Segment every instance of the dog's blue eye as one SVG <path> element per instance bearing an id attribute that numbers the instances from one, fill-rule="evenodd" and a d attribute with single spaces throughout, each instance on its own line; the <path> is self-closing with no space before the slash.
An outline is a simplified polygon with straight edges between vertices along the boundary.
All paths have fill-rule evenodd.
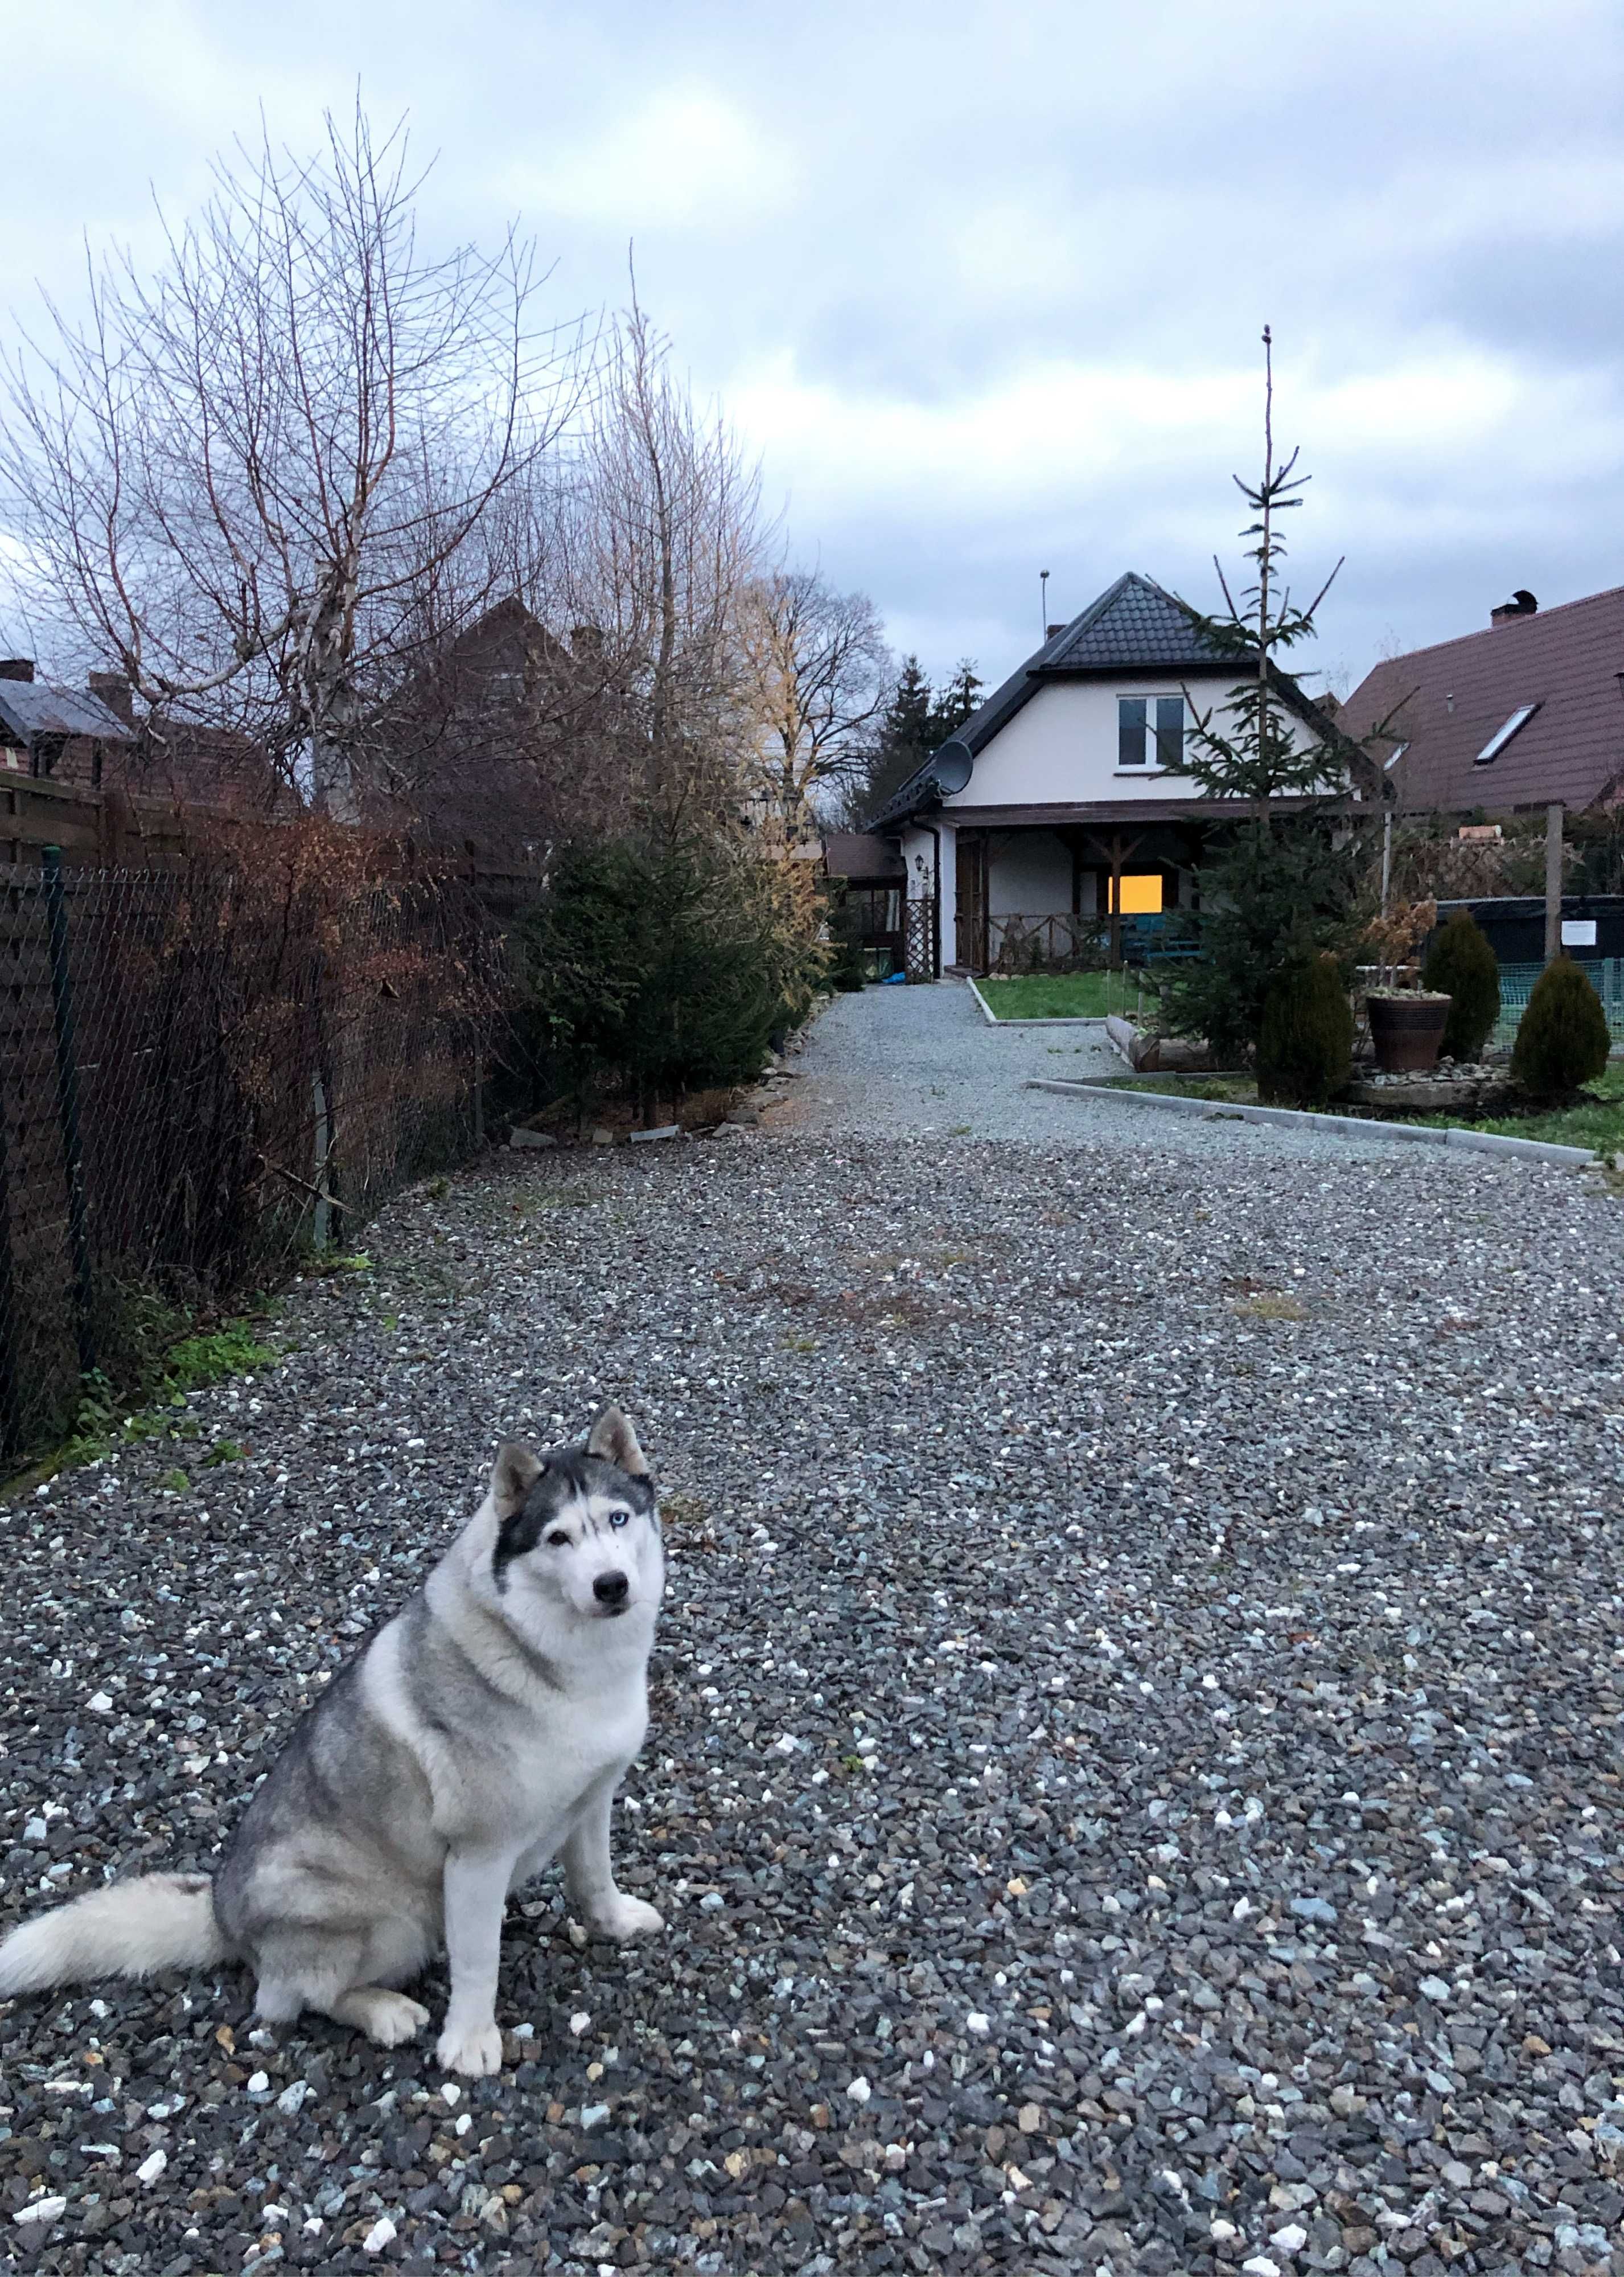
<path id="1" fill-rule="evenodd" d="M 628 1524 L 629 1513 L 623 1511 L 615 1511 L 610 1514 L 610 1522 L 612 1527 L 620 1528 Z"/>

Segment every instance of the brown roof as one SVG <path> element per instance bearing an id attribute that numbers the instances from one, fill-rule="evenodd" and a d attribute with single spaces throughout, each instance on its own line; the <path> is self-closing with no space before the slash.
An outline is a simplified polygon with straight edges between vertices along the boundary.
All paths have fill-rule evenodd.
<path id="1" fill-rule="evenodd" d="M 1407 746 L 1393 768 L 1401 807 L 1408 811 L 1534 808 L 1556 801 L 1579 810 L 1624 792 L 1624 586 L 1536 613 L 1507 616 L 1484 630 L 1382 662 L 1363 681 L 1339 713 L 1339 722 L 1352 735 L 1365 736 L 1391 716 L 1391 742 Z M 1478 765 L 1478 754 L 1524 706 L 1538 707 L 1491 761 Z"/>

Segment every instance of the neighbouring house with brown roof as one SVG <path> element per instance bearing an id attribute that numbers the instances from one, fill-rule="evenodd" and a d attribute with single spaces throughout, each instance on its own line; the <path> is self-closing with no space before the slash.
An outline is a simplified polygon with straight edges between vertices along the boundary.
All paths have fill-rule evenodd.
<path id="1" fill-rule="evenodd" d="M 99 788 L 110 755 L 122 756 L 135 742 L 135 731 L 127 716 L 107 702 L 106 675 L 93 674 L 86 691 L 65 689 L 37 680 L 33 659 L 12 659 L 0 661 L 0 768 L 35 779 L 49 778 Z"/>
<path id="2" fill-rule="evenodd" d="M 379 827 L 420 833 L 431 842 L 535 853 L 577 827 L 623 809 L 627 767 L 617 670 L 596 627 L 576 627 L 566 642 L 554 634 L 516 597 L 497 603 L 421 665 L 376 725 L 376 752 L 361 792 L 363 818 Z"/>
<path id="3" fill-rule="evenodd" d="M 236 729 L 171 720 L 156 712 L 136 715 L 129 681 L 119 672 L 91 671 L 85 691 L 70 689 L 38 679 L 33 659 L 0 660 L 0 769 L 71 788 L 162 801 L 167 806 L 204 807 L 239 815 L 298 811 L 300 802 L 257 742 Z"/>
<path id="4" fill-rule="evenodd" d="M 1514 813 L 1559 803 L 1575 811 L 1624 800 L 1624 586 L 1543 611 L 1526 590 L 1492 611 L 1489 628 L 1380 662 L 1348 698 L 1339 717 L 1350 734 L 1362 738 L 1385 725 L 1389 732 L 1378 745 L 1401 812 Z"/>

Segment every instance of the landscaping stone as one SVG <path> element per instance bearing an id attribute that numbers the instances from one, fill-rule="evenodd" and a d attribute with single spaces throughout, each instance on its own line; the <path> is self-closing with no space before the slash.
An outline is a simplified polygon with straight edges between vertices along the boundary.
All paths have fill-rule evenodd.
<path id="1" fill-rule="evenodd" d="M 553 1134 L 515 1125 L 510 1135 L 509 1146 L 515 1150 L 543 1150 L 556 1147 L 558 1142 Z"/>
<path id="2" fill-rule="evenodd" d="M 629 1134 L 631 1144 L 639 1145 L 676 1139 L 681 1137 L 680 1125 L 673 1124 L 648 1129 L 634 1130 Z"/>
<path id="3" fill-rule="evenodd" d="M 1441 1062 L 1436 1070 L 1424 1073 L 1392 1073 L 1372 1068 L 1362 1069 L 1340 1095 L 1347 1102 L 1369 1106 L 1385 1113 L 1457 1113 L 1466 1116 L 1495 1114 L 1515 1103 L 1521 1095 L 1503 1067 Z"/>

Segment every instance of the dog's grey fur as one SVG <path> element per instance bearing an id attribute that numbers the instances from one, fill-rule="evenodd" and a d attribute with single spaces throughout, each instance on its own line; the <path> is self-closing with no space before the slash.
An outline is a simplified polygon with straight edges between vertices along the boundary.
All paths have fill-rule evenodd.
<path id="1" fill-rule="evenodd" d="M 646 1731 L 646 1668 L 664 1582 L 656 1496 L 631 1423 L 614 1407 L 599 1418 L 584 1448 L 539 1458 L 514 1444 L 501 1449 L 484 1502 L 427 1582 L 303 1717 L 249 1804 L 215 1877 L 154 1875 L 109 1885 L 14 1930 L 0 1946 L 0 1998 L 94 1976 L 240 1960 L 255 1971 L 259 2014 L 286 2022 L 308 2007 L 354 2025 L 383 2046 L 411 2037 L 429 2018 L 399 1991 L 444 1940 L 452 1988 L 437 2058 L 445 2068 L 476 2076 L 498 2068 L 502 2042 L 493 2011 L 506 1893 L 561 1854 L 572 1903 L 596 1932 L 623 1940 L 663 1926 L 656 1909 L 617 1890 L 609 1858 L 611 1799 Z"/>

